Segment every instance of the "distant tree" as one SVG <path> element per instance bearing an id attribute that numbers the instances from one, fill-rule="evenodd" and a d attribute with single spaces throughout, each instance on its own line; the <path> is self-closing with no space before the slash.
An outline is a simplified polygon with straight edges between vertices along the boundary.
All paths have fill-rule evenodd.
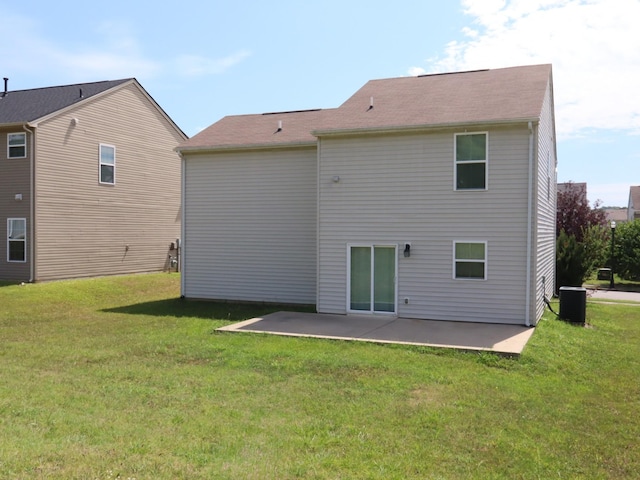
<path id="1" fill-rule="evenodd" d="M 582 286 L 586 273 L 583 263 L 584 253 L 584 248 L 583 244 L 577 241 L 575 235 L 569 235 L 562 229 L 556 241 L 556 293 L 561 286 Z"/>
<path id="2" fill-rule="evenodd" d="M 585 190 L 582 186 L 569 182 L 562 191 L 558 191 L 557 204 L 556 233 L 557 237 L 556 248 L 556 292 L 560 286 L 581 286 L 585 279 L 599 267 L 603 266 L 607 259 L 607 247 L 609 238 L 605 213 L 600 206 L 600 201 L 596 201 L 593 208 L 589 205 Z"/>
<path id="3" fill-rule="evenodd" d="M 583 239 L 582 243 L 584 248 L 583 266 L 585 273 L 585 279 L 595 272 L 599 268 L 608 264 L 610 255 L 610 229 L 600 225 L 593 225 L 583 229 Z"/>
<path id="4" fill-rule="evenodd" d="M 556 235 L 559 236 L 561 231 L 565 231 L 569 235 L 573 235 L 578 242 L 582 242 L 584 237 L 584 232 L 590 227 L 595 225 L 606 226 L 606 217 L 599 200 L 595 202 L 593 208 L 589 206 L 584 189 L 572 182 L 568 182 L 570 187 L 558 192 L 557 201 Z"/>
<path id="5" fill-rule="evenodd" d="M 615 258 L 614 265 L 614 272 L 624 279 L 629 280 L 636 281 L 640 280 L 640 220 L 637 219 L 632 222 L 627 222 L 621 223 L 617 226 L 615 234 L 614 254 Z"/>
<path id="6" fill-rule="evenodd" d="M 584 230 L 583 241 L 579 243 L 574 235 L 569 235 L 563 229 L 556 240 L 556 291 L 562 286 L 581 286 L 587 278 L 606 262 L 610 236 L 605 228 L 601 226 L 593 226 Z"/>

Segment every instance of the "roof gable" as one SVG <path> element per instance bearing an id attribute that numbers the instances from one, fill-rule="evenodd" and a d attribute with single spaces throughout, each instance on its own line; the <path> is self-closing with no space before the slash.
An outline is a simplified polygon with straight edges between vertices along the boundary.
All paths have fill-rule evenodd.
<path id="1" fill-rule="evenodd" d="M 5 94 L 0 93 L 0 124 L 12 124 L 32 122 L 113 88 L 134 79 L 122 79 L 120 80 L 95 82 L 24 90 L 9 91 Z"/>
<path id="2" fill-rule="evenodd" d="M 341 106 L 334 122 L 329 127 L 329 131 L 380 129 L 390 129 L 432 126 L 535 120 L 540 117 L 545 96 L 551 77 L 551 64 L 498 69 L 375 80 L 368 82 Z"/>

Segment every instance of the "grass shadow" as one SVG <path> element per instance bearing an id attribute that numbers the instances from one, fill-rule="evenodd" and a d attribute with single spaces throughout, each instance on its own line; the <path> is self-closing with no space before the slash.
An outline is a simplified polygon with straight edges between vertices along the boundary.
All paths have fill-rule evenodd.
<path id="1" fill-rule="evenodd" d="M 181 298 L 172 298 L 163 300 L 145 302 L 129 305 L 100 310 L 104 312 L 138 315 L 169 316 L 180 318 L 189 317 L 214 320 L 239 321 L 261 316 L 281 310 L 290 310 L 308 312 L 315 312 L 314 306 L 252 303 L 186 300 Z"/>

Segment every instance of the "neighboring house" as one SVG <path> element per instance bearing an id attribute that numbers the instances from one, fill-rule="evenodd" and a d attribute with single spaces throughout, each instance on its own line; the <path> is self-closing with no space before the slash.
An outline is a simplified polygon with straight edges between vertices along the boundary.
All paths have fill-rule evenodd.
<path id="1" fill-rule="evenodd" d="M 149 95 L 135 79 L 129 79 L 24 90 L 8 91 L 6 78 L 4 92 L 0 92 L 0 236 L 0 280 L 32 281 L 162 270 L 167 266 L 170 243 L 176 241 L 180 233 L 180 162 L 174 148 L 187 137 Z"/>
<path id="2" fill-rule="evenodd" d="M 632 221 L 640 218 L 640 186 L 631 186 L 630 189 L 628 207 L 627 214 L 628 212 L 628 221 Z"/>
<path id="3" fill-rule="evenodd" d="M 619 224 L 628 221 L 628 208 L 608 208 L 604 209 L 607 225 L 614 221 Z"/>
<path id="4" fill-rule="evenodd" d="M 571 193 L 575 194 L 580 202 L 584 203 L 588 203 L 587 194 L 587 183 L 583 182 L 568 182 L 564 183 L 557 183 L 557 193 L 558 195 Z"/>
<path id="5" fill-rule="evenodd" d="M 551 65 L 532 66 L 370 81 L 337 109 L 226 117 L 177 147 L 183 158 L 183 258 L 182 294 L 187 298 L 313 304 L 321 313 L 394 315 L 406 318 L 535 325 L 544 311 L 544 296 L 553 294 L 555 257 L 556 153 Z"/>

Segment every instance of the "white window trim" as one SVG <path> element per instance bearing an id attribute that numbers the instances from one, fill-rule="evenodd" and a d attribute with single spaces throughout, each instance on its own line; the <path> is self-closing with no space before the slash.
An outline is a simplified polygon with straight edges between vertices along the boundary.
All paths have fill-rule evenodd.
<path id="1" fill-rule="evenodd" d="M 461 192 L 467 191 L 472 192 L 488 191 L 489 187 L 489 158 L 488 154 L 489 150 L 489 131 L 474 131 L 472 132 L 466 132 L 454 133 L 454 152 L 453 157 L 454 169 L 453 190 Z M 481 188 L 457 189 L 457 168 L 458 164 L 457 157 L 457 137 L 465 135 L 474 135 L 477 134 L 483 134 L 486 136 L 485 147 L 485 161 L 475 161 L 459 162 L 467 164 L 480 163 L 485 163 L 485 187 Z"/>
<path id="2" fill-rule="evenodd" d="M 7 225 L 7 262 L 10 263 L 27 263 L 27 240 L 28 236 L 27 227 L 27 223 L 26 218 L 7 218 Z M 17 240 L 19 239 L 10 240 L 11 231 L 11 227 L 12 222 L 17 220 L 24 221 L 25 232 L 25 236 L 24 240 Z M 24 260 L 10 260 L 10 242 L 24 242 Z"/>
<path id="3" fill-rule="evenodd" d="M 101 143 L 99 145 L 99 167 L 98 171 L 99 179 L 99 183 L 103 185 L 116 185 L 116 147 L 113 145 Z M 103 147 L 113 148 L 114 157 L 113 164 L 105 163 L 102 162 L 102 155 L 101 155 Z M 102 166 L 104 165 L 113 166 L 113 182 L 106 182 L 102 181 Z"/>
<path id="4" fill-rule="evenodd" d="M 13 132 L 7 134 L 7 158 L 10 159 L 18 159 L 27 158 L 27 136 L 26 132 Z M 11 147 L 16 147 L 19 145 L 15 145 L 11 146 L 10 143 L 9 139 L 11 135 L 22 135 L 24 138 L 24 150 L 25 154 L 22 156 L 12 156 L 10 155 L 10 151 Z"/>
<path id="5" fill-rule="evenodd" d="M 452 276 L 453 280 L 462 281 L 486 281 L 488 278 L 488 242 L 485 240 L 453 240 L 452 257 Z M 479 263 L 484 263 L 484 278 L 456 277 L 456 264 L 458 260 L 456 257 L 456 244 L 484 244 L 484 260 L 462 259 L 460 261 Z"/>
<path id="6" fill-rule="evenodd" d="M 347 243 L 347 279 L 346 286 L 347 290 L 346 301 L 346 309 L 347 313 L 356 314 L 363 314 L 382 315 L 393 316 L 397 315 L 398 309 L 398 244 L 395 244 L 382 242 L 380 243 Z M 367 247 L 371 249 L 372 260 L 371 265 L 373 271 L 374 265 L 373 259 L 374 251 L 374 247 L 381 247 L 394 248 L 396 260 L 395 264 L 394 281 L 394 289 L 395 303 L 393 312 L 388 312 L 376 311 L 372 309 L 368 310 L 352 310 L 350 305 L 351 295 L 351 251 L 352 247 Z M 370 290 L 373 292 L 374 281 L 375 281 L 372 270 Z"/>

